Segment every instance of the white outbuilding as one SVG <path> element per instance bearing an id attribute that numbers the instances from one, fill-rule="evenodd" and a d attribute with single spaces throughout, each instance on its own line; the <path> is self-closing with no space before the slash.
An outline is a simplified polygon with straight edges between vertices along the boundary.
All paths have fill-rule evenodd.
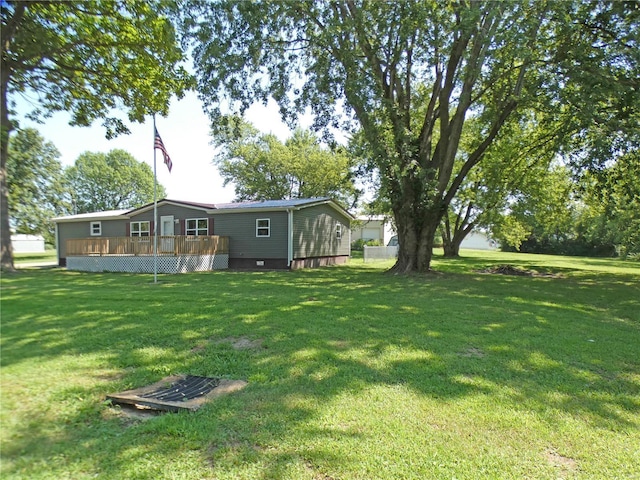
<path id="1" fill-rule="evenodd" d="M 14 253 L 45 253 L 45 245 L 44 238 L 40 235 L 15 234 L 11 236 L 11 240 Z"/>

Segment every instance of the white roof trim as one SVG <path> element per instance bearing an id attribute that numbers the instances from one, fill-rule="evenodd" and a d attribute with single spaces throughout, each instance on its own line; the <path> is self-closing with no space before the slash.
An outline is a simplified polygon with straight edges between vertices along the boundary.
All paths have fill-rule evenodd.
<path id="1" fill-rule="evenodd" d="M 332 208 L 350 219 L 354 219 L 353 215 L 339 205 L 334 201 L 330 199 L 323 199 L 318 201 L 297 205 L 289 205 L 267 206 L 262 207 L 258 206 L 244 207 L 236 207 L 226 208 L 223 206 L 216 208 L 206 210 L 206 213 L 213 215 L 220 214 L 247 213 L 252 212 L 258 213 L 282 211 L 281 212 L 302 210 L 307 208 L 327 204 Z"/>
<path id="2" fill-rule="evenodd" d="M 240 202 L 237 207 L 226 206 L 232 204 L 223 204 L 219 207 L 212 208 L 206 205 L 196 205 L 185 202 L 163 199 L 157 203 L 158 206 L 165 205 L 172 205 L 189 209 L 199 210 L 209 215 L 256 212 L 254 213 L 296 211 L 311 207 L 322 205 L 327 205 L 351 220 L 355 218 L 352 214 L 331 199 L 320 199 L 296 205 L 272 205 L 264 206 L 256 205 L 257 201 L 251 206 L 242 207 Z M 153 209 L 154 205 L 150 204 L 136 209 L 120 210 L 111 210 L 107 211 L 81 214 L 54 218 L 53 221 L 57 223 L 88 221 L 127 219 Z"/>
<path id="3" fill-rule="evenodd" d="M 53 218 L 52 220 L 57 223 L 73 222 L 85 220 L 111 220 L 118 219 L 127 218 L 126 213 L 130 210 L 108 210 L 108 211 L 88 213 L 79 214 L 60 217 Z"/>
<path id="4" fill-rule="evenodd" d="M 200 210 L 208 214 L 211 210 L 205 206 L 191 204 L 187 202 L 183 202 L 170 200 L 163 200 L 156 203 L 159 208 L 162 205 L 167 205 L 167 204 L 185 208 L 190 209 Z M 137 215 L 141 213 L 154 209 L 154 203 L 148 205 L 134 209 L 132 209 L 125 211 L 133 215 Z"/>

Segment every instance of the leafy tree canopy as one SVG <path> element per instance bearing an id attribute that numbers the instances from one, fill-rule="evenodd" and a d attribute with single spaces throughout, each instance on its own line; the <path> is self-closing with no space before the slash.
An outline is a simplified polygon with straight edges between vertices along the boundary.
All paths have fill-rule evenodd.
<path id="1" fill-rule="evenodd" d="M 342 120 L 355 120 L 361 129 L 380 174 L 382 191 L 391 203 L 400 243 L 396 272 L 429 271 L 435 233 L 443 216 L 468 173 L 479 163 L 509 117 L 523 109 L 536 109 L 563 138 L 579 134 L 600 117 L 612 130 L 620 130 L 611 119 L 634 118 L 638 88 L 638 4 L 621 2 L 540 2 L 536 1 L 492 2 L 406 1 L 384 2 L 362 0 L 277 2 L 267 1 L 250 2 L 222 1 L 214 3 L 185 2 L 182 26 L 192 40 L 199 91 L 214 121 L 220 118 L 222 101 L 228 100 L 240 111 L 271 96 L 279 103 L 283 117 L 291 122 L 307 107 L 315 114 L 315 127 L 343 127 Z M 473 117 L 482 126 L 463 163 L 454 176 L 454 167 L 467 121 Z"/>
<path id="2" fill-rule="evenodd" d="M 518 197 L 540 191 L 540 178 L 549 178 L 548 173 L 549 167 L 559 148 L 555 137 L 546 126 L 540 123 L 534 112 L 527 112 L 517 118 L 513 116 L 503 127 L 499 135 L 485 153 L 482 161 L 466 176 L 443 218 L 441 229 L 445 256 L 457 256 L 462 240 L 477 226 L 490 231 L 504 220 L 504 212 L 512 201 Z M 470 118 L 461 139 L 461 143 L 454 169 L 454 174 L 462 167 L 477 136 L 481 134 L 481 124 Z"/>
<path id="3" fill-rule="evenodd" d="M 617 161 L 596 175 L 587 175 L 582 181 L 581 206 L 577 229 L 578 233 L 594 244 L 610 243 L 615 245 L 619 254 L 623 257 L 633 256 L 640 259 L 640 153 L 636 151 L 620 156 Z"/>
<path id="4" fill-rule="evenodd" d="M 226 184 L 234 183 L 237 200 L 256 200 L 322 197 L 329 196 L 351 206 L 357 201 L 358 193 L 354 185 L 351 170 L 351 162 L 344 150 L 340 148 L 333 150 L 323 147 L 313 133 L 299 129 L 295 131 L 291 137 L 283 143 L 274 135 L 261 133 L 250 124 L 237 117 L 227 117 L 219 125 L 226 125 L 227 129 L 220 126 L 213 131 L 214 143 L 218 148 L 219 153 L 215 161 Z"/>
<path id="5" fill-rule="evenodd" d="M 9 189 L 10 213 L 12 220 L 12 227 L 16 233 L 29 234 L 39 234 L 44 236 L 47 243 L 53 244 L 55 235 L 53 226 L 50 220 L 55 216 L 65 212 L 64 196 L 64 186 L 61 163 L 58 159 L 59 153 L 53 144 L 44 140 L 35 129 L 18 130 L 16 135 L 11 138 L 7 163 L 7 181 Z"/>
<path id="6" fill-rule="evenodd" d="M 113 111 L 126 112 L 129 121 L 141 122 L 147 114 L 159 113 L 166 116 L 172 94 L 181 97 L 192 84 L 192 78 L 181 65 L 184 55 L 177 41 L 174 29 L 167 17 L 174 2 L 167 0 L 146 0 L 26 1 L 2 0 L 2 55 L 0 68 L 1 86 L 0 114 L 1 118 L 0 181 L 2 269 L 14 269 L 9 232 L 8 198 L 5 167 L 9 134 L 18 124 L 12 117 L 11 100 L 18 95 L 26 95 L 34 107 L 31 117 L 37 119 L 47 116 L 56 111 L 70 112 L 72 125 L 86 126 L 99 119 L 105 127 L 108 138 L 127 131 L 127 126 Z"/>
<path id="7" fill-rule="evenodd" d="M 142 122 L 145 116 L 154 113 L 167 115 L 170 98 L 174 94 L 181 96 L 191 84 L 191 77 L 180 64 L 185 56 L 177 43 L 173 27 L 164 15 L 169 13 L 170 2 L 139 0 L 130 1 L 102 0 L 104 1 L 51 2 L 3 1 L 2 18 L 2 39 L 3 45 L 2 68 L 2 84 L 8 95 L 25 94 L 36 94 L 36 105 L 31 117 L 39 118 L 59 110 L 69 111 L 72 118 L 71 125 L 89 126 L 94 120 L 101 119 L 109 137 L 128 131 L 124 123 L 112 114 L 114 109 L 126 111 L 129 121 Z"/>
<path id="8" fill-rule="evenodd" d="M 135 208 L 153 202 L 154 196 L 154 178 L 152 169 L 146 164 L 138 161 L 130 154 L 123 150 L 116 149 L 106 153 L 98 153 L 86 152 L 79 156 L 74 165 L 68 168 L 65 172 L 66 181 L 68 185 L 74 213 L 87 213 L 108 210 Z M 162 198 L 166 196 L 164 186 L 157 184 L 157 198 Z"/>

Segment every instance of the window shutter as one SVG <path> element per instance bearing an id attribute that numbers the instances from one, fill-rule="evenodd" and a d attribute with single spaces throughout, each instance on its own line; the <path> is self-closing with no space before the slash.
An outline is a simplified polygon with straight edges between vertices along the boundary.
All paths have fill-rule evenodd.
<path id="1" fill-rule="evenodd" d="M 209 217 L 208 220 L 208 234 L 209 236 L 213 236 L 214 234 L 214 219 L 213 217 Z"/>
<path id="2" fill-rule="evenodd" d="M 180 235 L 185 236 L 186 234 L 186 223 L 185 219 L 180 219 L 179 222 Z"/>
<path id="3" fill-rule="evenodd" d="M 149 230 L 150 228 L 149 236 L 154 236 L 154 221 L 150 221 L 149 224 Z"/>
<path id="4" fill-rule="evenodd" d="M 131 227 L 130 222 L 126 222 L 125 227 L 125 236 L 129 237 L 131 234 Z"/>

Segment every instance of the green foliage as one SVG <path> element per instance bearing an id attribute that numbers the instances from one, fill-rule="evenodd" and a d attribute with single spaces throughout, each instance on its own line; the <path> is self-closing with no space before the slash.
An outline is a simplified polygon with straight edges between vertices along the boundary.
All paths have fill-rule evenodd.
<path id="1" fill-rule="evenodd" d="M 516 218 L 514 216 L 508 215 L 495 227 L 493 233 L 500 243 L 503 249 L 508 250 L 511 246 L 515 251 L 519 251 L 523 241 L 529 238 L 531 232 L 528 226 L 524 224 Z"/>
<path id="2" fill-rule="evenodd" d="M 59 110 L 69 111 L 73 125 L 89 126 L 94 120 L 101 119 L 109 137 L 128 131 L 122 120 L 113 115 L 112 109 L 126 111 L 129 121 L 142 122 L 147 115 L 158 113 L 166 116 L 171 96 L 177 94 L 180 98 L 191 85 L 191 77 L 181 65 L 184 55 L 178 44 L 173 27 L 165 16 L 172 2 L 139 0 L 123 2 L 107 0 L 88 2 L 6 2 L 2 9 L 3 38 L 3 86 L 10 95 L 38 92 L 37 105 L 31 116 L 38 118 Z"/>
<path id="3" fill-rule="evenodd" d="M 351 249 L 356 251 L 360 251 L 364 250 L 364 246 L 383 246 L 383 242 L 379 240 L 372 240 L 370 239 L 368 240 L 360 238 L 353 242 L 351 246 Z"/>
<path id="4" fill-rule="evenodd" d="M 315 128 L 359 125 L 379 175 L 382 195 L 390 201 L 401 243 L 396 272 L 429 270 L 434 235 L 445 212 L 458 193 L 464 179 L 481 161 L 509 118 L 517 112 L 532 109 L 545 117 L 551 135 L 564 139 L 583 132 L 600 119 L 624 134 L 612 121 L 638 109 L 630 100 L 636 95 L 639 75 L 637 57 L 637 8 L 629 2 L 454 2 L 328 2 L 311 0 L 298 2 L 251 2 L 221 1 L 214 4 L 195 1 L 185 3 L 183 26 L 193 44 L 198 87 L 214 123 L 220 119 L 222 100 L 229 100 L 232 108 L 242 112 L 252 103 L 273 97 L 279 103 L 284 120 L 291 122 L 307 108 L 315 115 Z M 454 166 L 464 133 L 473 118 L 481 125 L 455 175 Z"/>
<path id="5" fill-rule="evenodd" d="M 350 159 L 342 149 L 329 150 L 323 147 L 312 133 L 298 129 L 294 132 L 292 137 L 283 143 L 273 134 L 261 134 L 251 125 L 238 117 L 227 117 L 213 131 L 214 143 L 220 150 L 215 161 L 226 185 L 232 182 L 235 186 L 236 200 L 257 200 L 326 197 L 331 197 L 348 205 L 355 204 L 358 193 L 352 180 Z"/>
<path id="6" fill-rule="evenodd" d="M 139 162 L 130 154 L 123 150 L 116 149 L 106 153 L 98 153 L 86 152 L 80 155 L 73 166 L 69 167 L 65 172 L 65 176 L 68 186 L 74 213 L 88 213 L 109 210 L 135 208 L 154 201 L 154 178 L 152 169 L 143 162 Z M 160 199 L 166 196 L 164 186 L 157 184 L 157 198 Z"/>
<path id="7" fill-rule="evenodd" d="M 532 196 L 538 199 L 542 186 L 541 177 L 546 178 L 551 161 L 557 149 L 556 143 L 549 140 L 549 130 L 531 110 L 519 118 L 513 117 L 504 126 L 500 134 L 484 154 L 481 162 L 467 174 L 443 219 L 441 227 L 446 252 L 457 254 L 462 241 L 475 227 L 482 227 L 487 230 L 494 230 L 503 236 L 503 241 L 512 246 L 519 245 L 527 235 L 526 230 L 521 223 L 515 221 L 508 225 L 502 225 L 504 212 L 514 199 Z M 483 127 L 479 119 L 472 119 L 467 122 L 454 168 L 454 176 L 462 168 L 475 140 L 481 133 Z"/>
<path id="8" fill-rule="evenodd" d="M 508 199 L 508 210 L 500 217 L 495 218 L 493 224 L 493 233 L 504 248 L 527 252 L 576 254 L 571 251 L 564 250 L 562 245 L 575 238 L 575 202 L 573 195 L 575 187 L 568 168 L 560 165 L 551 165 L 540 164 L 524 175 L 519 188 Z"/>
<path id="9" fill-rule="evenodd" d="M 640 205 L 638 201 L 640 189 L 640 163 L 637 151 L 631 151 L 611 161 L 609 165 L 598 173 L 587 173 L 577 180 L 571 176 L 570 168 L 557 166 L 545 171 L 535 168 L 524 177 L 523 186 L 516 195 L 510 196 L 509 213 L 494 220 L 493 231 L 501 241 L 503 248 L 535 253 L 551 253 L 565 255 L 598 256 L 627 256 L 640 253 Z"/>
<path id="10" fill-rule="evenodd" d="M 19 126 L 14 116 L 12 101 L 18 96 L 26 96 L 35 109 L 28 115 L 36 121 L 58 110 L 70 113 L 72 125 L 87 126 L 100 119 L 109 138 L 129 131 L 120 115 L 124 112 L 130 122 L 141 122 L 150 114 L 167 114 L 172 95 L 182 96 L 193 84 L 192 77 L 181 64 L 185 57 L 177 42 L 174 28 L 166 16 L 174 5 L 172 0 L 140 0 L 120 1 L 114 0 L 57 2 L 2 1 L 1 15 L 2 19 L 1 38 L 2 42 L 0 116 L 0 205 L 1 269 L 13 270 L 13 262 L 9 226 L 8 194 L 5 166 L 10 132 Z"/>
<path id="11" fill-rule="evenodd" d="M 532 224 L 537 231 L 538 235 L 544 235 L 560 237 L 571 235 L 574 217 L 572 196 L 575 186 L 571 178 L 569 170 L 565 166 L 554 165 L 545 171 L 540 171 L 537 177 L 529 176 L 527 189 L 518 195 L 510 206 L 511 213 L 520 219 L 533 219 Z"/>
<path id="12" fill-rule="evenodd" d="M 567 258 L 538 255 L 469 252 L 468 258 L 434 262 L 439 275 L 383 276 L 390 262 L 284 272 L 213 272 L 162 276 L 155 285 L 151 275 L 84 273 L 61 270 L 29 270 L 2 276 L 0 439 L 3 448 L 0 475 L 4 480 L 59 478 L 134 479 L 350 479 L 531 478 L 633 478 L 640 469 L 638 446 L 640 364 L 636 348 L 640 341 L 640 264 L 615 260 Z M 198 411 L 137 418 L 105 402 L 105 395 L 147 385 L 173 373 L 215 376 L 250 381 L 244 390 L 217 398 Z M 561 277 L 511 277 L 477 272 L 502 263 Z M 235 348 L 240 339 L 251 348 Z"/>
<path id="13" fill-rule="evenodd" d="M 553 61 L 557 63 L 556 74 L 562 82 L 567 82 L 562 89 L 557 89 L 552 100 L 562 107 L 556 115 L 556 126 L 565 136 L 563 150 L 571 159 L 572 165 L 578 172 L 585 169 L 596 170 L 603 168 L 615 157 L 640 147 L 640 103 L 637 98 L 640 85 L 640 10 L 636 2 L 607 1 L 603 2 L 574 1 L 562 2 L 558 13 L 563 24 Z"/>
<path id="14" fill-rule="evenodd" d="M 66 212 L 68 207 L 64 201 L 64 184 L 62 172 L 62 165 L 58 159 L 59 153 L 53 144 L 44 140 L 35 129 L 18 130 L 16 135 L 11 138 L 7 163 L 7 183 L 9 191 L 9 212 L 15 232 L 21 234 L 38 234 L 44 236 L 46 243 L 53 244 L 55 237 L 55 228 L 50 220 L 55 216 Z"/>
<path id="15" fill-rule="evenodd" d="M 637 150 L 621 156 L 611 165 L 597 175 L 590 175 L 583 179 L 584 192 L 581 198 L 582 202 L 582 207 L 579 212 L 578 224 L 577 228 L 580 234 L 592 242 L 605 242 L 615 245 L 619 254 L 623 257 L 640 254 L 640 154 Z"/>

